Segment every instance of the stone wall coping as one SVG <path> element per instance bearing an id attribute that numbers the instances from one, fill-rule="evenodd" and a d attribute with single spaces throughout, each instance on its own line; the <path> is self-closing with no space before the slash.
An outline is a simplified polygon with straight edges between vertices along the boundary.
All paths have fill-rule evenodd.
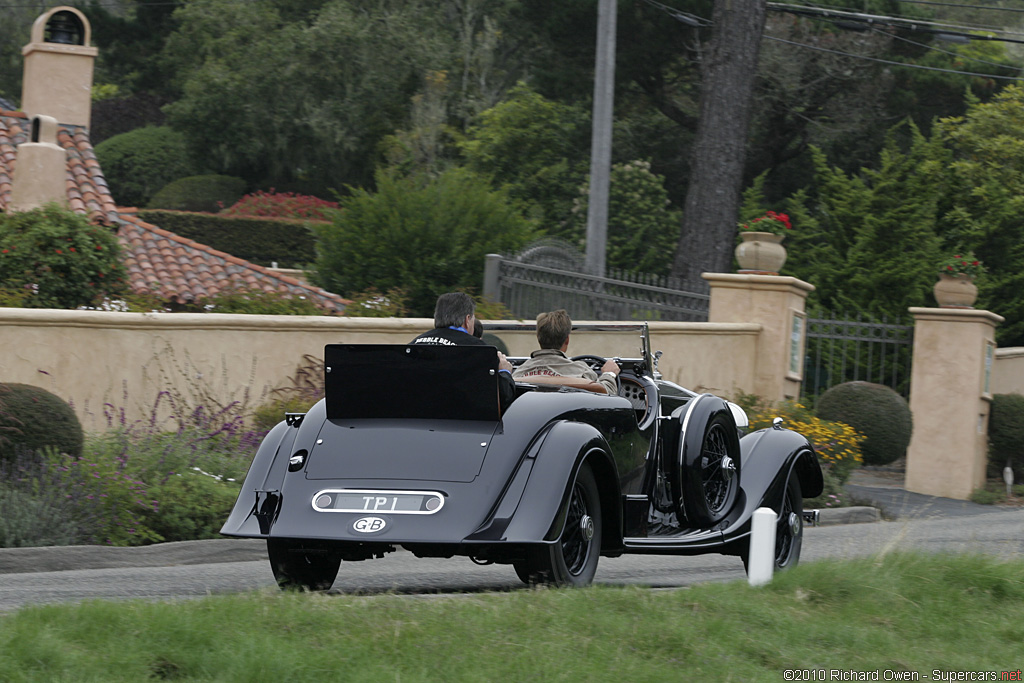
<path id="1" fill-rule="evenodd" d="M 939 308 L 911 307 L 907 310 L 916 320 L 950 322 L 979 323 L 985 323 L 995 327 L 1004 322 L 1005 318 L 991 311 L 969 308 Z"/>
<path id="2" fill-rule="evenodd" d="M 702 273 L 701 277 L 717 286 L 737 288 L 801 292 L 811 292 L 816 289 L 814 285 L 794 277 L 784 276 L 731 273 Z"/>

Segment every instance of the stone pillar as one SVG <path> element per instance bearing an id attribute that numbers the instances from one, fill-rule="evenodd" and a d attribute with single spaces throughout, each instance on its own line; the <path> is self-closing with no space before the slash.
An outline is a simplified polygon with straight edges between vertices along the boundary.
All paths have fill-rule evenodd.
<path id="1" fill-rule="evenodd" d="M 792 277 L 767 275 L 705 273 L 701 276 L 709 282 L 711 289 L 709 312 L 709 323 L 753 323 L 762 326 L 757 343 L 753 386 L 737 388 L 772 401 L 778 401 L 798 398 L 802 379 L 806 334 L 805 302 L 807 297 L 814 289 L 813 285 Z"/>
<path id="2" fill-rule="evenodd" d="M 987 427 L 991 396 L 991 374 L 996 352 L 995 328 L 1005 319 L 989 311 L 960 308 L 909 308 L 915 320 L 911 389 L 909 404 L 913 417 L 913 432 L 906 456 L 905 489 L 916 493 L 967 500 L 974 489 L 984 486 L 987 460 Z"/>
<path id="3" fill-rule="evenodd" d="M 22 50 L 24 58 L 23 88 L 21 106 L 29 116 L 44 115 L 52 117 L 62 124 L 89 126 L 94 63 L 98 50 L 90 45 L 91 28 L 84 14 L 74 7 L 61 6 L 52 9 L 39 16 L 33 24 L 30 41 Z"/>

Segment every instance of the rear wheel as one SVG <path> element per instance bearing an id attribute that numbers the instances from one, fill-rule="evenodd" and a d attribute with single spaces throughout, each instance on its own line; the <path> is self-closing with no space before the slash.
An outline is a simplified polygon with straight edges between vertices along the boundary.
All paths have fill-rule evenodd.
<path id="1" fill-rule="evenodd" d="M 514 563 L 515 570 L 520 579 L 527 583 L 545 583 L 554 585 L 579 587 L 589 585 L 595 576 L 600 552 L 602 522 L 599 496 L 596 481 L 589 465 L 584 462 L 578 472 L 567 502 L 559 516 L 563 520 L 561 534 L 554 544 L 529 548 L 527 558 Z"/>
<path id="2" fill-rule="evenodd" d="M 295 540 L 271 538 L 267 540 L 270 563 L 275 578 L 282 589 L 296 589 L 314 591 L 325 591 L 331 587 L 339 571 L 341 559 L 339 555 L 326 548 L 307 545 Z"/>
<path id="3" fill-rule="evenodd" d="M 726 413 L 716 413 L 708 420 L 697 454 L 685 453 L 685 493 L 683 501 L 688 518 L 699 524 L 714 524 L 722 520 L 729 513 L 737 499 L 739 490 L 739 451 L 734 424 Z"/>
<path id="4" fill-rule="evenodd" d="M 801 553 L 803 532 L 803 499 L 798 477 L 791 472 L 782 503 L 782 508 L 776 523 L 774 567 L 776 571 L 785 570 L 797 564 Z M 749 549 L 741 555 L 745 570 L 749 571 Z"/>

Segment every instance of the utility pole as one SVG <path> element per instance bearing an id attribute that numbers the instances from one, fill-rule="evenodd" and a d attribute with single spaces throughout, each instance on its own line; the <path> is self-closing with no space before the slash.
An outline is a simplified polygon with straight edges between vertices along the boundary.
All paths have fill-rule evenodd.
<path id="1" fill-rule="evenodd" d="M 598 0 L 598 17 L 592 124 L 592 146 L 586 240 L 586 267 L 589 273 L 603 278 L 606 271 L 606 256 L 610 170 L 611 161 L 617 10 L 617 0 Z"/>

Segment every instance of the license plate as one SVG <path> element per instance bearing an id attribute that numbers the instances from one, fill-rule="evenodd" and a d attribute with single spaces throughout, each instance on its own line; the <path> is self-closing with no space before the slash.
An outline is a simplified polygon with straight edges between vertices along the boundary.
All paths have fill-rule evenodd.
<path id="1" fill-rule="evenodd" d="M 444 497 L 442 493 L 427 491 L 389 491 L 371 490 L 329 489 L 318 492 L 313 498 L 312 505 L 317 512 L 376 513 L 405 514 L 434 514 L 444 506 Z"/>

